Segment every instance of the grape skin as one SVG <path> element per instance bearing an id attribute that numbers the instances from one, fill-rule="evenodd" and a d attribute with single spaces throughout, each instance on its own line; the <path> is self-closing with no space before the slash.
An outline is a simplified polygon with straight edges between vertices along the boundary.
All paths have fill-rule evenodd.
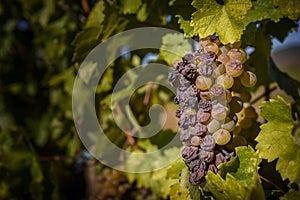
<path id="1" fill-rule="evenodd" d="M 242 62 L 239 60 L 230 60 L 227 64 L 226 62 L 225 69 L 226 67 L 226 72 L 227 74 L 233 76 L 231 77 L 236 77 L 240 76 L 243 72 L 244 70 Z"/>
<path id="2" fill-rule="evenodd" d="M 246 87 L 252 87 L 256 84 L 257 80 L 256 76 L 253 72 L 247 71 L 245 71 L 241 76 L 240 78 L 241 82 L 242 85 Z"/>
<path id="3" fill-rule="evenodd" d="M 220 145 L 224 145 L 228 143 L 229 142 L 231 138 L 231 134 L 225 129 L 220 129 L 214 133 L 213 136 L 216 142 L 216 144 Z"/>

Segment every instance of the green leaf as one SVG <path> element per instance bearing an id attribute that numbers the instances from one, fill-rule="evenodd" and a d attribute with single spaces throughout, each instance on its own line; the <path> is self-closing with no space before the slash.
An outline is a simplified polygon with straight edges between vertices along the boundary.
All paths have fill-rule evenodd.
<path id="1" fill-rule="evenodd" d="M 178 17 L 178 22 L 180 25 L 180 29 L 182 29 L 184 33 L 185 36 L 189 37 L 193 37 L 194 35 L 194 30 L 193 26 L 190 25 L 190 21 L 188 20 L 182 19 L 184 18 L 180 15 L 176 15 L 177 19 Z"/>
<path id="2" fill-rule="evenodd" d="M 188 50 L 189 52 L 192 48 L 191 44 L 189 43 L 187 39 L 185 39 L 183 35 L 178 33 L 178 34 L 175 33 L 173 34 L 170 33 L 163 36 L 162 41 L 162 45 L 160 49 L 159 57 L 163 59 L 170 65 L 172 65 L 175 60 L 177 60 L 181 59 L 181 57 L 185 55 Z"/>
<path id="3" fill-rule="evenodd" d="M 250 147 L 241 146 L 236 148 L 236 154 L 239 162 L 239 166 L 236 172 L 234 168 L 232 173 L 228 171 L 224 180 L 220 174 L 214 174 L 213 172 L 209 171 L 206 179 L 208 187 L 213 194 L 217 199 L 252 199 L 253 197 L 257 197 L 257 199 L 264 199 L 264 193 L 261 186 L 258 171 L 258 167 L 260 160 L 256 152 Z M 236 161 L 232 161 L 229 166 L 234 166 Z"/>
<path id="4" fill-rule="evenodd" d="M 283 14 L 293 20 L 298 20 L 300 17 L 300 1 L 298 0 L 273 0 L 273 2 L 274 6 L 278 6 L 282 14 Z"/>
<path id="5" fill-rule="evenodd" d="M 47 0 L 49 1 L 44 1 L 44 5 L 45 4 L 42 10 L 41 11 L 39 18 L 38 17 L 39 22 L 43 28 L 46 28 L 51 17 L 55 11 L 55 1 L 53 0 Z"/>
<path id="6" fill-rule="evenodd" d="M 169 168 L 168 166 L 167 173 L 167 177 L 174 179 L 178 179 L 180 178 L 180 174 L 183 168 L 186 166 L 182 158 L 179 159 L 173 163 Z"/>
<path id="7" fill-rule="evenodd" d="M 170 191 L 170 199 L 173 200 L 191 200 L 190 193 L 189 195 L 189 190 L 187 188 L 183 187 L 178 183 L 177 183 L 173 185 L 172 184 Z"/>
<path id="8" fill-rule="evenodd" d="M 120 0 L 121 5 L 121 9 L 124 14 L 131 14 L 136 13 L 139 8 L 142 4 L 142 1 L 140 0 L 130 0 L 132 1 L 124 0 Z"/>
<path id="9" fill-rule="evenodd" d="M 144 3 L 137 12 L 136 16 L 137 20 L 140 20 L 138 21 L 142 22 L 146 21 L 149 15 L 149 13 L 147 13 L 147 5 L 148 4 Z"/>
<path id="10" fill-rule="evenodd" d="M 103 23 L 105 18 L 105 14 L 103 13 L 105 9 L 105 6 L 103 1 L 98 1 L 94 6 L 87 19 L 86 23 L 84 27 L 84 29 L 91 27 L 102 27 L 102 23 Z"/>
<path id="11" fill-rule="evenodd" d="M 273 0 L 258 0 L 253 2 L 253 8 L 248 11 L 243 20 L 243 23 L 246 25 L 250 24 L 251 22 L 255 22 L 264 20 L 265 19 L 269 19 L 275 22 L 278 22 L 283 16 L 280 11 L 273 6 L 272 1 Z"/>
<path id="12" fill-rule="evenodd" d="M 284 40 L 291 31 L 296 30 L 298 26 L 296 22 L 288 18 L 282 18 L 284 19 L 280 19 L 280 21 L 276 23 L 272 21 L 268 22 L 266 25 L 266 33 L 272 35 L 272 36 L 277 38 L 280 42 L 284 42 Z"/>
<path id="13" fill-rule="evenodd" d="M 220 174 L 220 175 L 223 179 L 225 178 L 227 173 L 234 172 L 236 172 L 239 166 L 239 161 L 237 157 L 234 157 L 230 159 L 230 161 L 223 163 L 222 164 L 218 166 L 218 174 Z"/>
<path id="14" fill-rule="evenodd" d="M 31 161 L 31 165 L 30 170 L 32 178 L 32 182 L 36 183 L 40 183 L 42 182 L 44 178 L 42 170 L 40 165 L 38 161 L 35 157 L 32 157 Z"/>
<path id="15" fill-rule="evenodd" d="M 261 85 L 267 85 L 274 81 L 268 76 L 266 76 L 269 72 L 269 65 L 270 55 L 272 44 L 270 36 L 264 34 L 265 30 L 264 26 L 259 27 L 261 28 L 256 29 L 255 36 L 255 44 L 252 45 L 255 47 L 255 51 L 250 55 L 249 64 L 250 66 L 254 68 L 254 71 L 257 76 L 257 82 L 256 87 L 260 86 Z"/>
<path id="16" fill-rule="evenodd" d="M 154 156 L 147 155 L 147 158 L 143 159 L 142 160 L 143 156 L 135 157 L 139 155 L 132 154 L 129 158 L 126 159 L 126 169 L 132 171 L 135 169 L 150 169 L 151 172 L 143 173 L 126 173 L 128 180 L 132 182 L 136 181 L 138 188 L 143 187 L 150 188 L 152 192 L 161 197 L 166 198 L 170 193 L 170 186 L 178 182 L 178 179 L 169 178 L 168 173 L 169 167 L 165 167 L 161 169 L 157 170 L 160 166 L 174 158 L 179 155 L 180 149 L 173 147 L 175 148 L 168 149 L 163 152 L 163 154 L 157 156 L 157 154 Z M 149 152 L 150 152 L 158 148 L 149 142 L 149 140 L 144 140 L 144 141 L 137 143 Z M 143 154 L 143 152 L 139 151 L 134 152 Z M 174 177 L 176 175 L 170 174 Z"/>
<path id="17" fill-rule="evenodd" d="M 284 195 L 285 196 L 280 197 L 280 200 L 299 200 L 300 198 L 300 191 L 292 190 L 291 190 Z"/>
<path id="18" fill-rule="evenodd" d="M 100 35 L 103 30 L 103 25 L 105 18 L 104 9 L 105 11 L 105 5 L 103 1 L 98 1 L 94 6 L 89 15 L 86 22 L 85 26 L 84 26 L 82 31 L 78 33 L 72 43 L 75 47 L 73 58 L 73 61 L 82 61 L 87 55 L 89 51 L 99 43 L 99 39 Z"/>
<path id="19" fill-rule="evenodd" d="M 288 179 L 292 182 L 300 183 L 300 147 L 296 143 L 292 135 L 292 131 L 294 126 L 290 106 L 280 97 L 276 100 L 272 99 L 268 102 L 264 102 L 263 106 L 261 108 L 261 114 L 268 122 L 265 124 L 261 125 L 261 131 L 255 140 L 259 143 L 256 146 L 260 158 L 266 159 L 270 162 L 276 159 L 278 159 L 276 166 L 276 168 L 280 173 L 283 179 L 283 180 Z"/>
<path id="20" fill-rule="evenodd" d="M 202 38 L 206 37 L 215 33 L 219 36 L 220 40 L 223 44 L 232 43 L 240 40 L 242 34 L 245 27 L 242 20 L 247 12 L 252 6 L 251 1 L 249 0 L 229 0 L 225 2 L 225 5 L 221 5 L 214 1 L 206 0 L 193 0 L 192 5 L 199 10 L 192 14 L 191 24 L 194 28 L 194 33 L 199 35 Z"/>

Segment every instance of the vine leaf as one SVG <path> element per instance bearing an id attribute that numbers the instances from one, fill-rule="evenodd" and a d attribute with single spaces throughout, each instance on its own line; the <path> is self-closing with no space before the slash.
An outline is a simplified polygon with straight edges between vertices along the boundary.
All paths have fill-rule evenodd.
<path id="1" fill-rule="evenodd" d="M 172 164 L 167 170 L 167 177 L 170 178 L 175 179 L 179 179 L 180 177 L 181 172 L 184 167 L 186 166 L 183 159 L 181 159 L 183 158 L 179 159 Z"/>
<path id="2" fill-rule="evenodd" d="M 255 48 L 255 51 L 250 55 L 249 64 L 250 66 L 254 67 L 255 73 L 257 76 L 257 83 L 255 87 L 257 87 L 261 85 L 267 85 L 272 82 L 273 82 L 271 78 L 265 74 L 268 74 L 269 68 L 270 55 L 272 44 L 271 37 L 264 34 L 265 29 L 264 27 L 260 27 L 258 28 L 257 28 L 254 34 L 255 38 L 255 43 L 257 47 L 257 44 L 259 48 Z M 260 44 L 264 44 L 265 45 L 260 45 Z"/>
<path id="3" fill-rule="evenodd" d="M 299 200 L 300 198 L 300 191 L 292 190 L 291 190 L 284 195 L 285 196 L 280 197 L 280 200 Z"/>
<path id="4" fill-rule="evenodd" d="M 152 155 L 154 156 L 141 157 L 137 158 L 134 154 L 131 154 L 126 160 L 125 166 L 127 170 L 134 171 L 134 169 L 144 168 L 148 168 L 151 172 L 141 173 L 125 173 L 130 183 L 136 182 L 138 188 L 142 188 L 140 187 L 150 188 L 152 192 L 163 198 L 167 198 L 170 193 L 171 186 L 178 183 L 179 178 L 171 178 L 176 176 L 176 172 L 173 173 L 169 167 L 165 167 L 157 170 L 162 163 L 169 162 L 173 158 L 179 155 L 180 149 L 176 147 L 172 147 L 174 148 L 166 149 L 162 154 L 158 156 Z M 147 152 L 157 151 L 158 150 L 157 146 L 152 144 L 148 139 L 143 141 L 138 141 L 137 145 L 142 149 L 143 149 Z M 180 161 L 173 163 L 177 166 L 177 162 L 181 167 Z M 137 150 L 134 152 L 138 152 L 142 153 L 141 150 Z M 175 169 L 173 170 L 177 171 L 179 170 Z M 171 177 L 167 177 L 170 175 Z"/>
<path id="5" fill-rule="evenodd" d="M 182 29 L 184 33 L 185 36 L 189 37 L 193 37 L 194 35 L 194 30 L 193 26 L 190 25 L 190 21 L 189 20 L 185 20 L 181 15 L 176 15 L 177 19 L 178 17 L 178 22 L 180 25 L 180 29 Z"/>
<path id="6" fill-rule="evenodd" d="M 274 6 L 278 6 L 282 14 L 286 15 L 289 18 L 293 20 L 298 20 L 300 17 L 300 1 L 298 0 L 273 0 L 273 2 Z"/>
<path id="7" fill-rule="evenodd" d="M 175 184 L 170 187 L 170 200 L 191 200 L 190 193 L 188 189 L 184 187 L 183 187 L 178 183 Z"/>
<path id="8" fill-rule="evenodd" d="M 159 57 L 164 59 L 169 65 L 172 65 L 175 60 L 177 60 L 181 59 L 181 57 L 185 55 L 188 50 L 189 52 L 192 48 L 191 44 L 189 43 L 187 39 L 186 40 L 182 34 L 172 33 L 170 33 L 163 36 L 162 41 L 162 45 L 160 49 L 159 56 Z"/>
<path id="9" fill-rule="evenodd" d="M 142 1 L 140 0 L 134 0 L 130 1 L 124 0 L 122 0 L 120 1 L 121 5 L 121 10 L 122 10 L 124 14 L 131 14 L 136 13 L 139 8 L 142 4 Z"/>
<path id="10" fill-rule="evenodd" d="M 294 127 L 293 120 L 290 106 L 280 97 L 276 100 L 272 99 L 268 102 L 264 102 L 263 106 L 261 108 L 261 114 L 268 122 L 265 124 L 261 125 L 261 131 L 255 140 L 258 142 L 256 149 L 258 150 L 260 158 L 266 159 L 270 162 L 278 158 L 276 168 L 280 173 L 283 179 L 288 179 L 292 182 L 300 183 L 300 147 L 296 143 L 292 135 L 293 125 Z"/>
<path id="11" fill-rule="evenodd" d="M 264 199 L 264 193 L 260 181 L 258 171 L 258 166 L 261 160 L 258 156 L 256 152 L 250 147 L 241 146 L 236 148 L 237 159 L 229 163 L 223 165 L 226 165 L 226 167 L 230 167 L 231 164 L 233 171 L 231 172 L 227 171 L 226 175 L 224 180 L 220 174 L 214 174 L 213 172 L 209 171 L 206 177 L 207 184 L 209 189 L 217 199 L 253 199 L 255 198 L 260 199 Z M 239 167 L 235 170 L 236 167 L 233 167 L 238 163 Z M 222 165 L 221 166 L 218 168 L 222 168 Z"/>
<path id="12" fill-rule="evenodd" d="M 242 21 L 242 20 L 247 12 L 252 6 L 251 0 L 229 0 L 225 2 L 225 5 L 221 5 L 214 1 L 206 0 L 193 0 L 192 5 L 199 11 L 193 12 L 191 20 L 191 24 L 194 28 L 194 33 L 199 35 L 201 38 L 206 37 L 215 33 L 219 36 L 220 40 L 223 44 L 232 43 L 240 40 L 242 34 L 246 27 Z"/>
<path id="13" fill-rule="evenodd" d="M 253 3 L 253 8 L 248 11 L 243 20 L 244 24 L 247 25 L 253 22 L 261 21 L 265 19 L 270 19 L 275 22 L 278 22 L 283 16 L 280 11 L 273 6 L 272 1 L 273 0 L 258 0 L 254 2 Z"/>

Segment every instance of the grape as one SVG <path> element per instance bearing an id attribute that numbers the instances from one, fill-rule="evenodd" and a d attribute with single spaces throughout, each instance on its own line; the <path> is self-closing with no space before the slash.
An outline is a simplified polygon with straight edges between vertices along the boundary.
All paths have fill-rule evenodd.
<path id="1" fill-rule="evenodd" d="M 239 92 L 233 92 L 233 95 L 238 97 L 244 102 L 249 102 L 251 99 L 251 94 L 247 91 L 243 89 L 244 90 L 239 90 Z"/>
<path id="2" fill-rule="evenodd" d="M 205 136 L 208 130 L 207 126 L 203 125 L 205 124 L 197 123 L 195 127 L 195 135 L 203 137 L 204 136 Z"/>
<path id="3" fill-rule="evenodd" d="M 198 159 L 193 159 L 195 160 L 188 161 L 186 160 L 185 162 L 187 165 L 189 169 L 189 171 L 194 172 L 201 168 L 205 169 L 205 164 L 202 160 Z M 196 157 L 199 158 L 199 157 L 200 156 Z"/>
<path id="4" fill-rule="evenodd" d="M 243 101 L 238 97 L 234 96 L 234 98 L 233 96 L 229 104 L 229 105 L 231 109 L 231 113 L 237 113 L 241 111 L 243 107 Z"/>
<path id="5" fill-rule="evenodd" d="M 243 73 L 240 78 L 241 82 L 242 85 L 246 87 L 252 87 L 256 84 L 257 80 L 256 76 L 253 72 L 247 71 L 243 72 Z"/>
<path id="6" fill-rule="evenodd" d="M 180 60 L 175 60 L 173 63 L 174 68 L 177 69 L 177 65 L 182 62 L 178 61 Z"/>
<path id="7" fill-rule="evenodd" d="M 178 71 L 183 75 L 189 80 L 193 82 L 195 79 L 197 74 L 197 70 L 196 65 L 195 65 L 191 63 L 190 63 L 186 65 L 185 66 L 181 71 Z"/>
<path id="8" fill-rule="evenodd" d="M 230 60 L 230 61 L 226 63 L 225 68 L 226 68 L 226 72 L 227 74 L 233 76 L 231 77 L 236 77 L 240 76 L 243 72 L 244 70 L 242 62 L 238 60 Z"/>
<path id="9" fill-rule="evenodd" d="M 235 128 L 235 124 L 237 123 L 233 120 L 229 120 L 231 121 L 225 121 L 225 123 L 221 125 L 221 128 L 224 129 L 228 130 L 230 132 L 234 130 Z"/>
<path id="10" fill-rule="evenodd" d="M 232 49 L 228 51 L 227 55 L 230 59 L 231 60 L 238 60 L 242 62 L 243 64 L 246 61 L 247 57 L 247 56 L 246 52 L 242 49 L 238 49 L 234 48 L 236 49 Z"/>
<path id="11" fill-rule="evenodd" d="M 199 109 L 198 113 L 197 111 L 197 116 L 198 122 L 203 123 L 201 124 L 206 124 L 210 119 L 211 118 L 211 114 L 208 112 L 206 112 L 201 109 Z"/>
<path id="12" fill-rule="evenodd" d="M 169 73 L 168 78 L 168 79 L 172 86 L 176 88 L 180 86 L 179 77 L 180 79 L 180 74 L 177 70 L 173 70 Z"/>
<path id="13" fill-rule="evenodd" d="M 239 126 L 241 126 L 241 128 L 250 128 L 252 124 L 252 122 L 251 118 L 247 117 L 245 113 L 245 108 L 243 108 L 238 114 L 237 112 L 238 122 Z"/>
<path id="14" fill-rule="evenodd" d="M 211 90 L 207 91 L 201 91 L 200 95 L 201 99 L 203 99 L 209 101 L 211 100 L 212 95 L 211 94 Z"/>
<path id="15" fill-rule="evenodd" d="M 220 129 L 213 134 L 213 138 L 215 139 L 216 144 L 220 145 L 224 145 L 228 143 L 230 141 L 231 137 L 231 136 L 228 130 L 222 129 Z"/>
<path id="16" fill-rule="evenodd" d="M 226 97 L 226 102 L 229 103 L 230 103 L 232 99 L 232 95 L 230 91 L 231 90 L 227 90 L 225 91 L 226 95 L 225 93 Z"/>
<path id="17" fill-rule="evenodd" d="M 245 107 L 245 111 L 244 112 L 245 114 L 248 118 L 257 119 L 258 116 L 254 108 L 255 107 L 249 106 L 247 107 Z"/>
<path id="18" fill-rule="evenodd" d="M 223 74 L 217 77 L 216 81 L 215 81 L 216 83 L 221 85 L 226 89 L 228 89 L 232 87 L 234 83 L 234 81 L 233 77 L 229 75 L 226 73 Z"/>
<path id="19" fill-rule="evenodd" d="M 210 94 L 212 98 L 224 97 L 224 93 L 226 96 L 225 91 L 225 90 L 222 85 L 216 83 L 216 84 L 213 85 L 210 90 Z"/>
<path id="20" fill-rule="evenodd" d="M 191 139 L 191 141 L 190 141 L 193 146 L 199 146 L 201 141 L 201 138 L 197 136 L 193 136 Z"/>
<path id="21" fill-rule="evenodd" d="M 239 124 L 236 124 L 234 131 L 233 129 L 233 134 L 236 135 L 237 135 L 241 132 L 242 128 Z"/>
<path id="22" fill-rule="evenodd" d="M 212 109 L 212 105 L 211 101 L 208 101 L 204 99 L 201 99 L 198 104 L 198 108 L 206 112 L 210 111 Z"/>
<path id="23" fill-rule="evenodd" d="M 199 69 L 199 74 L 204 76 L 209 77 L 211 76 L 213 72 L 212 63 L 209 59 L 208 61 L 203 61 L 200 66 Z"/>
<path id="24" fill-rule="evenodd" d="M 243 129 L 247 129 L 251 127 L 253 123 L 251 123 L 257 119 L 257 113 L 256 113 L 254 108 L 247 103 L 244 103 L 243 106 L 242 110 L 238 113 L 237 114 L 238 119 L 238 123 Z"/>
<path id="25" fill-rule="evenodd" d="M 195 172 L 190 174 L 190 176 L 189 180 L 192 185 L 198 185 L 202 182 L 205 175 L 205 168 L 200 168 Z"/>
<path id="26" fill-rule="evenodd" d="M 203 90 L 207 90 L 211 87 L 212 83 L 212 82 L 211 78 L 203 76 L 198 76 L 196 79 L 196 85 L 198 89 Z"/>
<path id="27" fill-rule="evenodd" d="M 228 108 L 219 103 L 215 105 L 213 105 L 212 110 L 212 114 L 211 114 L 214 119 L 219 120 L 224 120 L 226 118 L 227 114 L 227 112 Z"/>
<path id="28" fill-rule="evenodd" d="M 180 139 L 182 142 L 186 142 L 190 140 L 191 136 L 188 130 L 186 129 L 182 129 L 180 132 Z"/>
<path id="29" fill-rule="evenodd" d="M 239 92 L 242 87 L 242 85 L 239 77 L 235 77 L 234 79 L 234 83 L 232 87 L 229 89 L 234 92 Z"/>
<path id="30" fill-rule="evenodd" d="M 180 118 L 183 112 L 183 108 L 181 107 L 179 107 L 176 111 L 175 115 L 176 115 L 177 118 Z"/>
<path id="31" fill-rule="evenodd" d="M 223 53 L 221 54 L 225 54 L 226 55 L 230 48 L 227 46 L 222 46 L 220 48 L 219 46 L 219 50 Z"/>
<path id="32" fill-rule="evenodd" d="M 218 36 L 214 35 L 213 35 L 209 37 L 209 41 L 212 42 L 217 43 L 215 44 L 220 45 L 220 41 Z"/>
<path id="33" fill-rule="evenodd" d="M 247 145 L 247 141 L 243 136 L 235 135 L 232 140 L 233 146 L 246 146 Z"/>
<path id="34" fill-rule="evenodd" d="M 213 151 L 215 147 L 215 143 L 216 144 L 214 137 L 213 139 L 213 136 L 209 135 L 206 135 L 203 139 L 200 145 L 203 150 L 208 151 Z"/>
<path id="35" fill-rule="evenodd" d="M 186 54 L 186 55 L 182 57 L 182 60 L 187 63 L 193 63 L 194 59 L 194 56 L 191 54 Z"/>
<path id="36" fill-rule="evenodd" d="M 214 61 L 217 59 L 217 55 L 213 52 L 211 51 L 207 51 L 209 52 L 202 50 L 204 49 L 200 49 L 194 53 L 195 59 L 196 61 L 201 62 L 209 60 Z"/>
<path id="37" fill-rule="evenodd" d="M 194 159 L 198 158 L 198 154 L 200 150 L 199 149 L 198 147 L 190 146 L 184 146 L 186 147 L 182 150 L 181 154 L 182 152 L 182 157 L 186 159 L 188 161 L 194 160 Z"/>
<path id="38" fill-rule="evenodd" d="M 207 126 L 208 132 L 213 133 L 217 131 L 220 127 L 220 125 L 219 121 L 218 121 L 214 119 L 212 119 Z"/>
<path id="39" fill-rule="evenodd" d="M 226 159 L 224 155 L 220 152 L 216 154 L 215 162 L 215 166 L 218 166 L 223 163 L 226 162 Z"/>
<path id="40" fill-rule="evenodd" d="M 206 45 L 207 44 L 211 41 L 208 40 L 208 38 L 201 38 L 199 41 L 199 47 L 201 48 L 198 48 L 202 50 Z"/>
<path id="41" fill-rule="evenodd" d="M 217 44 L 213 42 L 207 42 L 209 43 L 205 44 L 204 49 L 206 51 L 211 51 L 215 53 L 216 54 L 218 54 L 219 50 L 219 48 Z"/>
<path id="42" fill-rule="evenodd" d="M 213 69 L 212 76 L 214 78 L 216 78 L 221 75 L 225 73 L 225 66 L 223 64 L 219 64 L 218 66 Z"/>
<path id="43" fill-rule="evenodd" d="M 214 157 L 214 153 L 210 151 L 201 150 L 199 154 L 200 159 L 206 162 L 207 163 L 211 163 L 213 161 Z"/>
<path id="44" fill-rule="evenodd" d="M 224 65 L 226 65 L 229 61 L 230 60 L 229 56 L 228 56 L 224 53 L 223 53 L 218 56 L 217 61 L 218 61 Z"/>

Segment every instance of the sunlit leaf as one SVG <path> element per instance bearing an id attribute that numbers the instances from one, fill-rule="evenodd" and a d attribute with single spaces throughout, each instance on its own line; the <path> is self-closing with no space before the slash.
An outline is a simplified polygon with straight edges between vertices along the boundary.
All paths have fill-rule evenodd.
<path id="1" fill-rule="evenodd" d="M 219 174 L 214 174 L 213 172 L 209 171 L 206 177 L 208 187 L 213 194 L 217 199 L 229 199 L 227 200 L 234 199 L 251 199 L 255 196 L 259 199 L 264 199 L 264 194 L 261 186 L 259 177 L 258 172 L 258 165 L 260 161 L 256 152 L 250 147 L 241 146 L 236 148 L 236 154 L 239 162 L 239 166 L 236 172 L 235 171 L 231 172 L 227 172 L 224 180 Z M 234 165 L 235 161 L 230 164 Z"/>
<path id="2" fill-rule="evenodd" d="M 223 44 L 232 43 L 239 41 L 244 30 L 245 26 L 242 21 L 243 18 L 252 5 L 250 0 L 236 0 L 238 1 L 230 0 L 226 1 L 225 5 L 221 5 L 214 1 L 206 0 L 202 1 L 198 0 L 194 0 L 192 4 L 198 11 L 192 14 L 191 24 L 194 28 L 194 33 L 198 34 L 202 38 L 206 37 L 215 33 L 219 36 L 220 40 Z"/>

